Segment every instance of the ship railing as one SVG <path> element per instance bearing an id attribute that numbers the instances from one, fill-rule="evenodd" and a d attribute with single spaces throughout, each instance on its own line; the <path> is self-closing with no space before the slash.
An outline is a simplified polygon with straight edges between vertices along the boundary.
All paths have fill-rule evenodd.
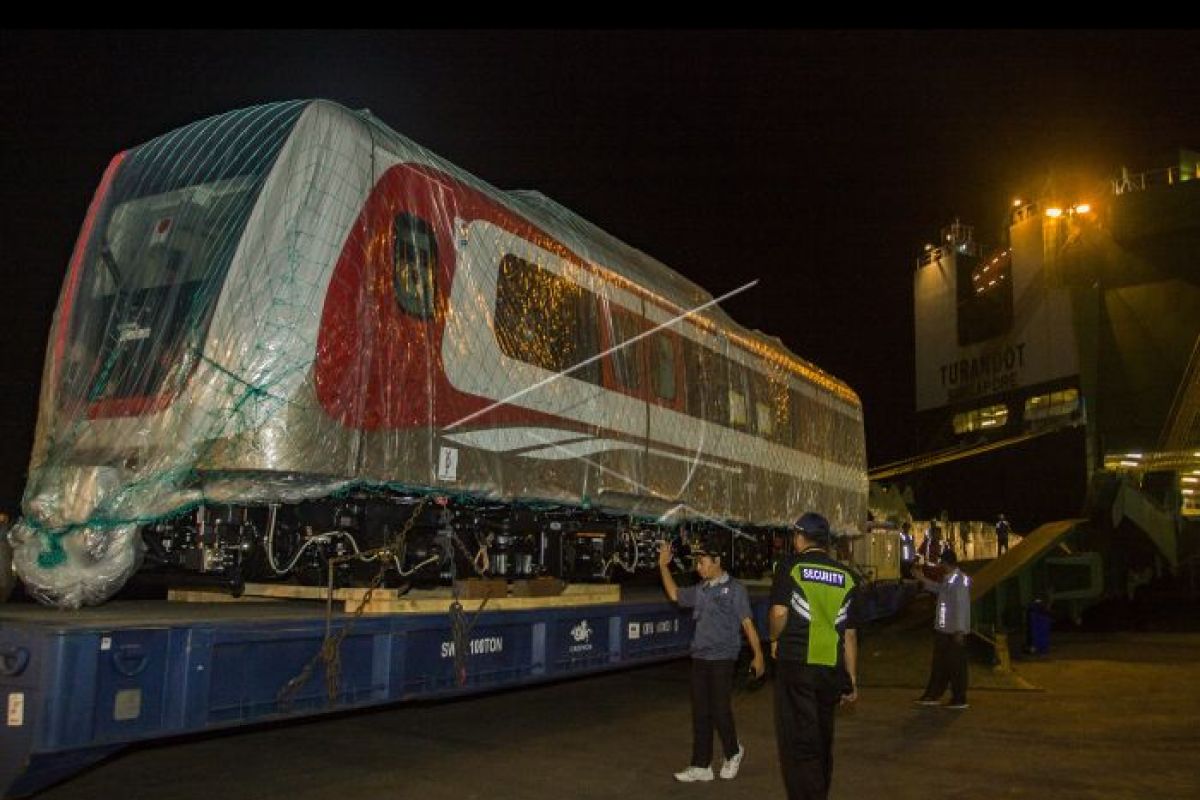
<path id="1" fill-rule="evenodd" d="M 1179 183 L 1195 180 L 1200 180 L 1200 162 L 1191 165 L 1177 166 L 1137 173 L 1130 173 L 1124 168 L 1120 177 L 1111 180 L 1113 194 L 1118 196 L 1132 191 L 1144 191 L 1148 189 L 1166 186 L 1173 186 Z"/>
<path id="2" fill-rule="evenodd" d="M 1039 204 L 1036 202 L 1030 202 L 1022 205 L 1014 209 L 1012 216 L 1012 224 L 1016 224 L 1029 218 L 1039 216 L 1040 212 Z"/>
<path id="3" fill-rule="evenodd" d="M 935 246 L 922 252 L 917 261 L 917 269 L 924 267 L 941 260 L 944 255 L 942 247 Z"/>

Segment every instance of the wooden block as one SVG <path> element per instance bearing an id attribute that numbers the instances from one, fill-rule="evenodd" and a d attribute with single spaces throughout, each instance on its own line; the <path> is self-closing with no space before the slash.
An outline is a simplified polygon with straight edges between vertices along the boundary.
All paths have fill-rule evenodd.
<path id="1" fill-rule="evenodd" d="M 572 583 L 566 585 L 563 591 L 563 595 L 584 595 L 606 597 L 611 597 L 615 601 L 620 599 L 620 586 L 617 584 L 588 584 Z"/>
<path id="2" fill-rule="evenodd" d="M 540 577 L 530 580 L 517 580 L 512 582 L 510 589 L 511 597 L 545 597 L 561 595 L 566 585 L 561 580 L 549 577 Z"/>
<path id="3" fill-rule="evenodd" d="M 193 588 L 168 588 L 168 594 L 167 598 L 169 602 L 196 603 L 227 603 L 250 602 L 279 602 L 281 598 L 275 598 L 244 595 L 240 597 L 235 597 L 224 590 L 218 589 Z"/>
<path id="4" fill-rule="evenodd" d="M 485 597 L 496 598 L 507 597 L 508 589 L 507 581 L 502 579 L 469 579 L 455 581 L 455 589 L 459 597 L 465 599 L 481 599 Z"/>
<path id="5" fill-rule="evenodd" d="M 465 612 L 469 614 L 477 613 L 481 607 L 484 612 L 511 610 L 524 610 L 610 604 L 620 602 L 620 587 L 616 585 L 600 584 L 568 584 L 562 594 L 554 596 L 526 596 L 490 597 L 484 605 L 483 598 L 467 598 L 460 596 Z M 453 599 L 448 593 L 437 596 L 414 596 L 410 594 L 392 599 L 373 599 L 364 609 L 364 613 L 431 614 L 443 614 L 448 612 Z M 358 607 L 347 602 L 347 611 L 353 611 Z"/>
<path id="6" fill-rule="evenodd" d="M 240 598 L 236 598 L 224 591 L 189 588 L 185 589 L 168 588 L 168 594 L 167 598 L 169 602 L 196 603 L 221 603 L 238 602 Z"/>
<path id="7" fill-rule="evenodd" d="M 552 578 L 513 582 L 513 596 L 508 596 L 508 583 L 500 579 L 457 581 L 458 595 L 467 613 L 476 613 L 486 596 L 484 611 L 519 610 L 605 604 L 620 602 L 620 586 L 613 584 L 566 584 Z M 221 589 L 191 588 L 169 589 L 167 598 L 173 602 L 212 603 L 306 601 L 324 602 L 327 598 L 327 587 L 283 584 L 247 584 L 243 596 L 236 598 Z M 433 589 L 411 590 L 400 596 L 395 589 L 376 588 L 362 613 L 446 614 L 454 598 L 454 593 L 448 586 Z M 354 613 L 362 603 L 367 588 L 354 587 L 334 590 L 334 599 L 346 613 Z"/>
<path id="8" fill-rule="evenodd" d="M 328 589 L 324 586 L 304 586 L 288 584 L 260 583 L 247 583 L 244 588 L 243 596 L 256 597 L 266 597 L 280 599 L 321 600 L 327 599 Z"/>

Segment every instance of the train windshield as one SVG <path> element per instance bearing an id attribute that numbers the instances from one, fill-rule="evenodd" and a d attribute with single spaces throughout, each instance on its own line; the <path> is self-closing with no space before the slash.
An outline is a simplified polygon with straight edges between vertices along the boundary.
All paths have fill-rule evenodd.
<path id="1" fill-rule="evenodd" d="M 182 385 L 199 355 L 221 288 L 263 183 L 303 107 L 299 104 L 281 104 L 224 115 L 198 123 L 154 140 L 128 153 L 117 169 L 88 240 L 70 315 L 69 345 L 63 355 L 62 387 L 64 399 L 87 402 L 93 415 L 108 416 L 141 413 L 170 398 Z"/>

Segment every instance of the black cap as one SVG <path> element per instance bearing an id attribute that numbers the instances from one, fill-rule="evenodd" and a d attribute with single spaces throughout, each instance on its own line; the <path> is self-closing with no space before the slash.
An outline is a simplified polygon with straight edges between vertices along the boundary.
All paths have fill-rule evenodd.
<path id="1" fill-rule="evenodd" d="M 802 533 L 810 540 L 820 543 L 828 543 L 832 538 L 828 520 L 823 516 L 814 512 L 807 512 L 797 520 L 793 527 L 795 532 Z"/>

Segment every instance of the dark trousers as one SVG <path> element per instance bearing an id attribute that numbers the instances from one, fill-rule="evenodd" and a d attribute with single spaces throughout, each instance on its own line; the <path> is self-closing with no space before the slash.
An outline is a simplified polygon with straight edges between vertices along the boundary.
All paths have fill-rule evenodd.
<path id="1" fill-rule="evenodd" d="M 968 672 L 965 641 L 955 641 L 955 635 L 935 631 L 934 649 L 930 675 L 924 695 L 926 698 L 939 699 L 949 684 L 952 688 L 951 703 L 965 703 L 966 699 Z"/>
<path id="2" fill-rule="evenodd" d="M 1002 554 L 1006 552 L 1008 548 L 1008 541 L 1007 537 L 1003 538 L 997 538 L 997 549 L 998 555 Z"/>
<path id="3" fill-rule="evenodd" d="M 731 699 L 736 661 L 693 659 L 691 677 L 691 699 L 693 723 L 693 745 L 691 765 L 699 767 L 707 767 L 711 765 L 713 754 L 713 733 L 714 727 L 720 736 L 726 759 L 735 755 L 739 748 L 731 706 Z"/>
<path id="4" fill-rule="evenodd" d="M 789 800 L 823 800 L 828 796 L 832 772 L 832 752 L 835 712 L 841 695 L 841 682 L 838 671 L 832 667 L 814 666 L 795 661 L 781 660 L 777 662 L 776 695 L 776 736 L 782 773 Z"/>

